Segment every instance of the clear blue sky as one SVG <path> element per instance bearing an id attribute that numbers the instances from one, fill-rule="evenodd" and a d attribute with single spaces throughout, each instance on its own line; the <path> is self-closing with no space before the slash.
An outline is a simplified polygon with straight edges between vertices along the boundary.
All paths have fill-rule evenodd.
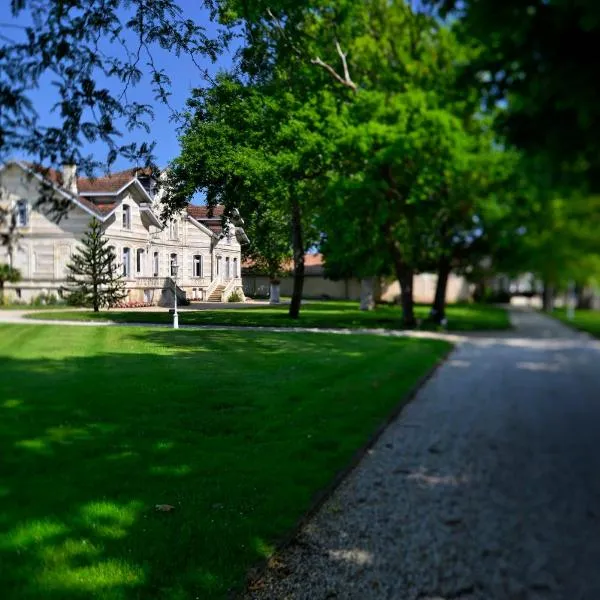
<path id="1" fill-rule="evenodd" d="M 156 141 L 155 155 L 159 166 L 163 167 L 178 154 L 177 124 L 171 121 L 171 109 L 155 99 L 150 84 L 147 67 L 144 62 L 142 66 L 145 76 L 139 84 L 128 93 L 129 99 L 146 103 L 153 106 L 155 114 L 154 120 L 150 123 L 151 131 L 149 135 L 140 130 L 129 132 L 123 130 L 123 143 L 149 141 Z M 177 57 L 157 47 L 153 47 L 153 56 L 157 66 L 164 68 L 172 81 L 170 104 L 176 110 L 181 110 L 190 96 L 192 89 L 207 84 L 189 56 Z M 30 97 L 36 110 L 48 123 L 55 124 L 59 122 L 57 117 L 50 110 L 56 97 L 50 78 L 46 78 L 38 89 L 31 91 Z M 212 36 L 216 34 L 216 26 L 210 22 L 208 11 L 202 8 L 198 0 L 178 0 L 185 16 L 204 26 L 208 35 Z M 13 27 L 2 27 L 1 24 L 24 25 L 31 23 L 26 13 L 16 19 L 12 17 L 9 0 L 0 0 L 0 26 L 3 32 L 15 39 L 22 33 Z M 202 68 L 208 68 L 213 76 L 219 69 L 230 68 L 233 59 L 229 54 L 221 57 L 215 65 L 209 59 L 200 57 L 197 61 Z M 100 144 L 96 144 L 88 149 L 100 160 L 106 157 L 107 148 Z M 106 80 L 106 86 L 113 92 L 120 92 L 122 88 L 118 81 Z M 117 45 L 111 46 L 107 43 L 107 49 L 113 54 L 125 56 L 123 49 Z M 121 159 L 116 162 L 113 169 L 122 169 L 130 166 Z"/>

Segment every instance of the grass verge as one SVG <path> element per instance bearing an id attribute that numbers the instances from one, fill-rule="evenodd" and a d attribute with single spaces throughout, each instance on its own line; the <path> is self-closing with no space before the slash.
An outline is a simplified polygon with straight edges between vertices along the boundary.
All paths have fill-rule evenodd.
<path id="1" fill-rule="evenodd" d="M 565 324 L 581 331 L 589 333 L 595 337 L 600 338 L 600 311 L 590 310 L 576 310 L 575 315 L 573 320 L 569 320 L 567 317 L 566 309 L 555 309 L 551 315 L 561 321 Z"/>
<path id="2" fill-rule="evenodd" d="M 397 306 L 378 306 L 374 311 L 360 311 L 357 302 L 335 301 L 325 302 L 311 302 L 303 305 L 299 319 L 290 319 L 287 313 L 288 307 L 284 305 L 277 306 L 251 305 L 241 308 L 232 308 L 197 310 L 185 309 L 180 311 L 180 324 L 195 325 L 214 325 L 331 328 L 372 328 L 401 329 L 401 309 Z M 455 331 L 498 330 L 508 329 L 511 325 L 505 309 L 487 305 L 450 305 L 447 310 L 448 330 Z M 125 311 L 113 310 L 96 313 L 89 311 L 44 311 L 31 314 L 29 318 L 86 321 L 100 320 L 121 323 L 164 324 L 172 322 L 172 318 L 167 309 L 156 311 Z M 428 316 L 429 306 L 416 306 L 417 317 L 424 319 Z"/>

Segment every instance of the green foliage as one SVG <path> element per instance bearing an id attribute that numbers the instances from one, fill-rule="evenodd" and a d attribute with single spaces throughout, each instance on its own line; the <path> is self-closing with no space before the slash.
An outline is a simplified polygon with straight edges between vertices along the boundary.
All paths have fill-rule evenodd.
<path id="1" fill-rule="evenodd" d="M 63 303 L 56 294 L 43 292 L 34 297 L 31 301 L 29 305 L 38 307 L 41 306 L 54 306 Z"/>
<path id="2" fill-rule="evenodd" d="M 229 296 L 227 300 L 227 302 L 232 303 L 238 303 L 243 302 L 244 299 L 242 293 L 238 290 L 234 290 Z"/>
<path id="3" fill-rule="evenodd" d="M 597 192 L 600 184 L 600 107 L 597 101 L 597 82 L 600 77 L 600 64 L 589 57 L 595 55 L 600 29 L 600 4 L 595 0 L 529 0 L 525 2 L 520 0 L 426 0 L 426 4 L 439 7 L 444 15 L 448 14 L 467 41 L 477 46 L 477 55 L 465 66 L 464 81 L 478 82 L 489 106 L 494 106 L 499 100 L 508 101 L 506 109 L 499 114 L 497 125 L 512 141 L 532 154 L 545 154 L 551 158 L 554 172 L 568 178 L 576 188 L 585 183 Z"/>
<path id="4" fill-rule="evenodd" d="M 76 163 L 89 172 L 101 164 L 110 166 L 120 156 L 139 166 L 152 162 L 152 144 L 120 143 L 124 130 L 140 129 L 150 131 L 148 123 L 154 118 L 151 104 L 128 99 L 127 91 L 147 77 L 157 100 L 168 103 L 170 76 L 161 66 L 154 53 L 159 49 L 178 55 L 207 56 L 215 60 L 224 39 L 209 39 L 203 27 L 190 20 L 175 0 L 153 0 L 151 8 L 146 0 L 70 0 L 13 0 L 10 7 L 13 17 L 29 17 L 32 25 L 8 27 L 0 38 L 0 68 L 3 78 L 0 88 L 0 160 L 13 153 L 36 157 L 40 165 L 58 167 L 63 162 Z M 47 119 L 40 119 L 30 94 L 49 78 L 52 80 L 54 93 L 46 102 L 56 107 L 57 123 L 49 125 Z M 107 152 L 106 160 L 96 161 L 88 154 L 89 144 L 102 143 Z"/>
<path id="5" fill-rule="evenodd" d="M 78 248 L 67 266 L 67 277 L 68 287 L 64 290 L 66 294 L 68 303 L 84 306 L 91 306 L 96 313 L 103 306 L 112 306 L 127 296 L 122 276 L 118 271 L 115 255 L 109 245 L 108 239 L 103 237 L 102 225 L 98 220 L 92 219 L 82 241 L 82 246 Z"/>
<path id="6" fill-rule="evenodd" d="M 0 264 L 0 302 L 4 303 L 4 287 L 5 283 L 18 283 L 21 279 L 21 274 L 19 270 L 6 264 Z"/>

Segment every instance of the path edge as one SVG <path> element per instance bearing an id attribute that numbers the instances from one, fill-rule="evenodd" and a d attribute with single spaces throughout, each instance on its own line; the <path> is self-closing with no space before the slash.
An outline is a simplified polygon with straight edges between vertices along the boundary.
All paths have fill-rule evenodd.
<path id="1" fill-rule="evenodd" d="M 287 548 L 293 544 L 303 529 L 348 478 L 356 469 L 370 450 L 375 446 L 389 426 L 400 417 L 405 410 L 415 399 L 418 394 L 448 360 L 450 356 L 456 349 L 456 344 L 452 344 L 445 353 L 412 387 L 377 427 L 367 440 L 359 449 L 355 451 L 348 463 L 337 472 L 329 484 L 314 494 L 306 511 L 289 531 L 278 541 L 274 542 L 274 552 L 270 557 L 262 559 L 247 571 L 246 579 L 243 589 L 230 595 L 231 600 L 241 600 L 251 592 L 250 587 L 255 581 L 259 580 L 269 570 L 271 561 Z"/>

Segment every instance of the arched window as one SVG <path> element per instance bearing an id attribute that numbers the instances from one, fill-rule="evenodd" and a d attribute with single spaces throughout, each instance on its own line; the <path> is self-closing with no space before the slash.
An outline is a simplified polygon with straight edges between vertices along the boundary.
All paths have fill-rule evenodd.
<path id="1" fill-rule="evenodd" d="M 123 204 L 122 209 L 122 213 L 123 229 L 131 229 L 131 210 L 129 205 L 125 204 Z"/>
<path id="2" fill-rule="evenodd" d="M 153 255 L 153 276 L 158 278 L 159 274 L 159 254 L 156 250 Z"/>
<path id="3" fill-rule="evenodd" d="M 143 273 L 144 251 L 143 249 L 137 249 L 136 254 L 136 273 L 139 275 Z"/>
<path id="4" fill-rule="evenodd" d="M 130 248 L 123 248 L 122 254 L 123 272 L 123 277 L 129 277 L 131 272 L 130 257 Z"/>

